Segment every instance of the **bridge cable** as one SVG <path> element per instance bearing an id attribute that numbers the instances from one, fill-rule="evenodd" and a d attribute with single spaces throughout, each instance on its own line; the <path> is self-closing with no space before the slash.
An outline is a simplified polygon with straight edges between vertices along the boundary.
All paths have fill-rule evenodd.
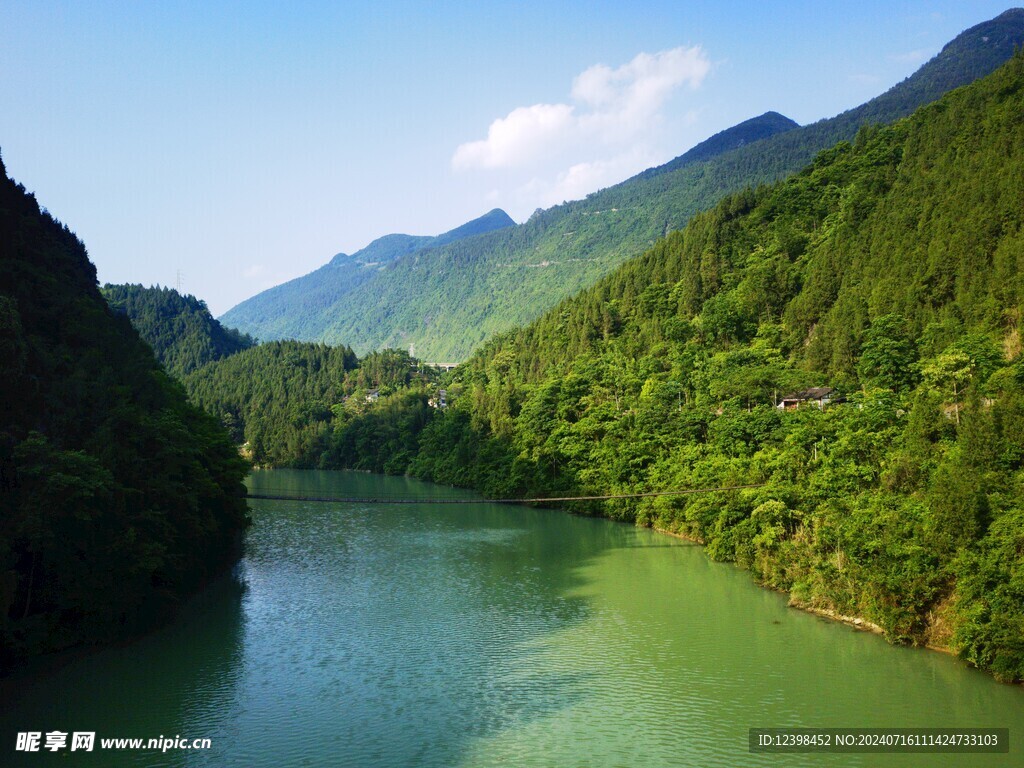
<path id="1" fill-rule="evenodd" d="M 384 505 L 401 504 L 515 504 L 556 503 L 579 501 L 600 501 L 616 499 L 660 497 L 731 491 L 762 487 L 766 483 L 759 483 L 717 487 L 600 495 L 530 498 L 508 498 L 504 499 L 472 498 L 466 499 L 452 498 L 347 497 L 304 495 L 270 491 L 248 492 L 247 499 L 320 502 L 331 503 L 351 503 Z"/>

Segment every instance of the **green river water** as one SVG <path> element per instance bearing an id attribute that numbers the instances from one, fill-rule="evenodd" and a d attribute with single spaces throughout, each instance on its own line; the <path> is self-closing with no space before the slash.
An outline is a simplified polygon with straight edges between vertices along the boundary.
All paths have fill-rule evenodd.
<path id="1" fill-rule="evenodd" d="M 254 524 L 235 575 L 209 588 L 173 625 L 135 642 L 73 657 L 57 669 L 24 671 L 7 684 L 0 716 L 2 766 L 348 766 L 373 767 L 460 766 L 1024 766 L 1024 689 L 999 684 L 945 654 L 889 646 L 884 639 L 786 607 L 786 596 L 756 588 L 747 572 L 708 560 L 701 548 L 648 530 L 548 510 L 496 505 L 380 505 L 253 500 Z M 750 754 L 747 730 L 754 727 L 963 727 L 1010 728 L 1009 754 L 954 755 Z M 253 489 L 366 497 L 470 497 L 463 492 L 408 480 L 351 472 L 256 471 L 248 481 Z M 16 733 L 29 731 L 96 732 L 95 751 L 16 752 Z M 209 750 L 102 750 L 99 738 L 210 738 Z"/>

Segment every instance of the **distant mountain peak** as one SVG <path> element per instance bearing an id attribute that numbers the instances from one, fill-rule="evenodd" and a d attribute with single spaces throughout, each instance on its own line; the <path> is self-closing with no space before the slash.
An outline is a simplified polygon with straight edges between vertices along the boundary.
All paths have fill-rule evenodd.
<path id="1" fill-rule="evenodd" d="M 511 226 L 515 226 L 516 222 L 502 209 L 496 208 L 478 217 L 438 236 L 419 236 L 403 234 L 388 234 L 375 239 L 368 245 L 352 254 L 338 253 L 331 260 L 327 266 L 339 266 L 353 264 L 375 264 L 386 263 L 419 250 L 436 247 L 471 236 Z"/>
<path id="2" fill-rule="evenodd" d="M 512 224 L 516 223 L 509 214 L 500 208 L 495 208 L 483 215 L 480 219 L 487 219 L 497 221 L 504 221 Z"/>
<path id="3" fill-rule="evenodd" d="M 495 208 L 485 214 L 441 235 L 437 236 L 431 244 L 431 247 L 442 245 L 459 239 L 516 225 L 515 221 L 503 210 L 499 208 Z"/>
<path id="4" fill-rule="evenodd" d="M 221 317 L 229 323 L 249 329 L 256 329 L 263 340 L 308 337 L 302 323 L 318 322 L 313 318 L 375 273 L 378 269 L 403 257 L 428 249 L 437 248 L 460 240 L 514 226 L 516 222 L 502 209 L 496 207 L 481 216 L 435 237 L 400 234 L 388 234 L 374 240 L 366 246 L 352 254 L 338 253 L 327 264 L 313 272 L 262 292 L 235 306 Z M 299 319 L 295 319 L 295 306 L 301 307 Z"/>
<path id="5" fill-rule="evenodd" d="M 638 176 L 649 177 L 669 172 L 693 163 L 704 161 L 754 142 L 800 127 L 795 121 L 775 111 L 768 111 L 715 134 L 664 165 L 649 169 Z"/>
<path id="6" fill-rule="evenodd" d="M 1007 10 L 992 19 L 982 22 L 964 31 L 943 48 L 951 47 L 960 38 L 978 33 L 987 34 L 997 28 L 1008 30 L 1007 24 L 1014 25 L 1024 23 L 1024 8 L 1016 7 Z M 1000 40 L 990 40 L 985 42 L 1003 42 Z M 1007 38 L 1011 44 L 1016 42 L 1011 38 Z"/>

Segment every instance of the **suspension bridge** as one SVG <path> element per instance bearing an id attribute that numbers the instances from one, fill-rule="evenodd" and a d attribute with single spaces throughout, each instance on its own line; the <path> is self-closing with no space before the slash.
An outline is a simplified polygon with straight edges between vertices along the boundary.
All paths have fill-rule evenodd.
<path id="1" fill-rule="evenodd" d="M 506 498 L 413 497 L 382 496 L 376 497 L 324 496 L 313 494 L 294 494 L 282 489 L 251 489 L 247 495 L 247 499 L 384 505 L 401 504 L 481 504 L 485 503 L 498 504 L 551 504 L 578 501 L 599 501 L 619 499 L 661 497 L 732 491 L 763 487 L 764 483 L 753 484 L 629 493 L 581 496 Z"/>

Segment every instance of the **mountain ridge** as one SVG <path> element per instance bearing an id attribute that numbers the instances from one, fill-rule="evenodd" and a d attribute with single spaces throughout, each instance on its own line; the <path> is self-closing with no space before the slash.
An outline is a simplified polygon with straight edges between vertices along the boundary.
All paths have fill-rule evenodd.
<path id="1" fill-rule="evenodd" d="M 275 328 L 264 340 L 280 339 L 282 326 L 294 332 L 290 335 L 303 340 L 344 343 L 342 336 L 329 330 L 335 323 L 329 316 L 332 308 L 328 296 L 332 293 L 335 304 L 340 302 L 355 285 L 338 290 L 325 268 L 355 265 L 385 269 L 405 257 L 411 257 L 417 262 L 428 255 L 422 252 L 480 235 L 486 235 L 516 226 L 515 222 L 501 209 L 494 209 L 483 216 L 435 238 L 395 234 L 382 236 L 354 254 L 337 254 L 326 266 L 304 276 L 267 290 L 237 305 L 218 319 L 243 328 L 257 336 L 271 327 Z M 766 137 L 783 130 L 790 130 L 799 124 L 775 112 L 768 112 L 715 134 L 665 165 L 643 172 L 652 173 L 665 172 Z M 297 321 L 274 324 L 253 320 L 251 315 L 273 296 L 292 302 L 293 313 L 301 315 L 301 324 Z M 373 274 L 364 274 L 357 284 L 373 279 Z M 282 311 L 280 306 L 264 312 Z M 394 344 L 401 346 L 402 339 L 394 339 Z M 286 300 L 281 293 L 288 293 Z"/>
<path id="2" fill-rule="evenodd" d="M 419 236 L 395 233 L 379 237 L 351 255 L 339 253 L 317 270 L 261 292 L 230 309 L 217 319 L 233 327 L 245 327 L 247 332 L 264 341 L 303 336 L 302 324 L 307 323 L 330 307 L 332 301 L 339 301 L 361 284 L 372 278 L 376 269 L 397 259 L 420 251 L 444 246 L 465 238 L 515 225 L 515 221 L 502 209 L 497 208 L 437 236 Z M 291 306 L 299 316 L 287 315 L 282 311 L 282 306 Z"/>
<path id="3" fill-rule="evenodd" d="M 1015 45 L 1024 44 L 1024 9 L 1013 9 L 961 32 L 917 72 L 868 102 L 831 118 L 777 133 L 706 159 L 655 172 L 645 172 L 581 199 L 539 211 L 523 224 L 393 260 L 365 282 L 365 290 L 349 294 L 346 301 L 329 308 L 297 305 L 294 312 L 317 320 L 307 323 L 303 339 L 349 344 L 360 354 L 372 348 L 415 346 L 420 355 L 434 360 L 461 360 L 493 334 L 532 320 L 562 299 L 586 288 L 625 260 L 640 253 L 668 232 L 681 228 L 697 212 L 708 208 L 728 193 L 777 180 L 809 164 L 817 152 L 843 140 L 852 140 L 862 125 L 896 120 L 949 91 L 992 71 L 1009 58 Z M 244 323 L 232 322 L 244 331 L 252 331 Z"/>
<path id="4" fill-rule="evenodd" d="M 575 201 L 539 212 L 523 225 L 433 250 L 429 255 L 398 258 L 373 278 L 367 289 L 331 313 L 331 323 L 314 337 L 328 343 L 347 343 L 359 352 L 378 347 L 415 345 L 420 354 L 432 359 L 459 360 L 492 334 L 530 320 L 561 299 L 582 290 L 623 261 L 639 253 L 668 232 L 682 227 L 694 213 L 709 207 L 728 192 L 773 181 L 806 166 L 819 151 L 843 139 L 851 140 L 862 125 L 894 120 L 995 68 L 1011 56 L 1013 45 L 1024 41 L 1024 10 L 1013 9 L 962 32 L 913 75 L 866 103 L 829 119 L 776 134 L 705 159 L 638 176 Z"/>
<path id="5" fill-rule="evenodd" d="M 715 156 L 786 131 L 802 127 L 797 122 L 775 111 L 769 111 L 715 134 L 668 163 L 648 169 L 630 178 L 649 177 L 670 172 L 677 169 Z"/>
<path id="6" fill-rule="evenodd" d="M 515 226 L 516 222 L 502 209 L 495 208 L 479 217 L 437 236 L 419 236 L 397 233 L 383 235 L 351 255 L 343 253 L 336 254 L 327 265 L 336 266 L 353 261 L 362 264 L 375 264 L 392 260 L 400 256 L 427 248 L 438 247 L 460 239 L 511 226 Z"/>

